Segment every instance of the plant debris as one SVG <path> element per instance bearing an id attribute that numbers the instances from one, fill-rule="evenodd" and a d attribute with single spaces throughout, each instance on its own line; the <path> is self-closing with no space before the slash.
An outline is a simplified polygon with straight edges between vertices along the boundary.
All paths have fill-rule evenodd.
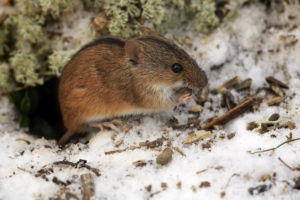
<path id="1" fill-rule="evenodd" d="M 189 112 L 194 113 L 198 113 L 202 112 L 202 106 L 200 105 L 193 105 L 195 106 L 191 106 L 189 109 Z"/>
<path id="2" fill-rule="evenodd" d="M 280 144 L 274 148 L 272 148 L 264 150 L 253 152 L 251 152 L 251 154 L 260 153 L 271 151 L 275 150 L 281 146 L 287 143 L 295 141 L 300 140 L 300 138 L 295 138 L 297 139 L 288 140 Z"/>
<path id="3" fill-rule="evenodd" d="M 206 86 L 206 87 L 202 89 L 202 92 L 198 92 L 196 95 L 197 99 L 196 97 L 196 103 L 200 105 L 205 105 L 203 104 L 207 101 L 207 97 L 209 93 L 209 86 Z"/>
<path id="4" fill-rule="evenodd" d="M 151 142 L 149 142 L 147 143 L 146 141 L 147 148 L 154 148 L 159 147 L 163 145 L 163 142 L 167 140 L 166 138 L 162 136 L 162 137 L 155 140 Z"/>
<path id="5" fill-rule="evenodd" d="M 231 140 L 234 136 L 235 138 L 235 133 L 229 133 L 231 134 L 227 134 L 227 139 Z"/>
<path id="6" fill-rule="evenodd" d="M 241 81 L 241 78 L 237 76 L 233 78 L 228 81 L 221 86 L 221 87 L 215 89 L 220 93 L 231 87 L 235 85 Z"/>
<path id="7" fill-rule="evenodd" d="M 288 118 L 278 115 L 280 114 L 274 113 L 268 119 L 264 119 L 260 121 L 257 121 L 255 122 L 258 126 L 256 128 L 252 129 L 253 132 L 257 131 L 262 132 L 260 131 L 264 132 L 268 131 L 268 127 L 269 125 L 273 125 L 274 130 L 278 124 L 281 123 L 285 124 L 287 123 L 286 119 Z M 251 122 L 248 124 L 248 128 L 250 129 L 255 126 L 252 123 L 254 122 Z"/>
<path id="8" fill-rule="evenodd" d="M 58 161 L 53 163 L 53 165 L 69 165 L 76 168 L 83 168 L 83 167 L 88 169 L 89 170 L 90 170 L 96 174 L 97 176 L 101 176 L 100 171 L 99 169 L 90 167 L 90 166 L 86 164 L 87 162 L 86 160 L 80 159 L 79 161 L 75 163 L 69 161 L 63 160 L 65 161 Z"/>
<path id="9" fill-rule="evenodd" d="M 234 119 L 248 110 L 252 105 L 254 100 L 253 98 L 249 98 L 249 99 L 240 104 L 234 108 L 230 110 L 223 115 L 212 121 L 204 126 L 203 129 L 206 130 L 210 129 L 214 126 L 212 125 L 221 125 L 225 124 L 230 121 Z"/>
<path id="10" fill-rule="evenodd" d="M 259 182 L 263 182 L 267 180 L 271 180 L 271 175 L 269 174 L 264 174 L 261 178 L 260 176 Z"/>
<path id="11" fill-rule="evenodd" d="M 128 149 L 119 149 L 121 150 L 116 150 L 105 152 L 105 155 L 109 155 L 117 153 L 120 153 L 125 151 Z"/>
<path id="12" fill-rule="evenodd" d="M 143 167 L 147 165 L 147 163 L 143 160 L 139 160 L 132 163 L 132 164 L 136 166 L 137 167 Z"/>
<path id="13" fill-rule="evenodd" d="M 167 187 L 167 183 L 163 182 L 162 181 L 161 186 L 163 190 L 166 190 L 168 186 Z"/>
<path id="14" fill-rule="evenodd" d="M 291 170 L 294 171 L 300 171 L 300 166 L 298 167 L 292 168 L 288 165 L 279 157 L 278 159 L 287 167 Z"/>
<path id="15" fill-rule="evenodd" d="M 252 79 L 251 78 L 247 78 L 249 79 L 246 79 L 243 81 L 239 83 L 235 86 L 235 89 L 238 91 L 243 90 L 250 89 L 252 83 Z"/>
<path id="16" fill-rule="evenodd" d="M 22 138 L 17 138 L 16 141 L 23 141 L 27 143 L 28 145 L 31 144 L 30 141 L 27 140 Z"/>
<path id="17" fill-rule="evenodd" d="M 171 147 L 178 152 L 183 156 L 186 156 L 182 150 L 178 147 Z"/>
<path id="18" fill-rule="evenodd" d="M 284 98 L 285 94 L 282 88 L 280 87 L 276 84 L 271 84 L 271 86 L 270 86 L 273 92 L 277 95 L 283 98 Z"/>
<path id="19" fill-rule="evenodd" d="M 265 79 L 268 83 L 272 84 L 276 84 L 283 88 L 289 89 L 289 86 L 278 80 L 273 77 L 269 76 L 270 77 L 266 77 Z"/>
<path id="20" fill-rule="evenodd" d="M 52 180 L 52 182 L 58 185 L 67 186 L 68 184 L 60 180 L 55 176 L 54 176 Z"/>
<path id="21" fill-rule="evenodd" d="M 123 128 L 122 129 L 121 131 L 124 132 L 128 132 L 131 128 L 132 130 L 133 125 L 129 125 Z"/>
<path id="22" fill-rule="evenodd" d="M 281 103 L 284 99 L 284 98 L 280 96 L 276 96 L 278 97 L 275 97 L 271 99 L 266 100 L 265 103 L 269 105 L 269 106 Z"/>
<path id="23" fill-rule="evenodd" d="M 149 192 L 151 192 L 152 187 L 151 183 L 150 185 L 143 187 Z"/>
<path id="24" fill-rule="evenodd" d="M 94 179 L 92 175 L 88 173 L 84 174 L 83 173 L 80 177 L 82 185 L 82 200 L 91 200 L 92 198 L 95 194 L 95 186 Z"/>
<path id="25" fill-rule="evenodd" d="M 67 191 L 65 195 L 67 200 L 76 199 L 76 200 L 80 200 L 80 198 L 76 195 L 72 193 L 68 192 Z"/>
<path id="26" fill-rule="evenodd" d="M 192 136 L 187 139 L 183 141 L 183 144 L 188 145 L 186 144 L 190 144 L 192 143 L 203 139 L 207 137 L 211 136 L 211 132 L 209 131 L 205 132 L 204 132 L 195 136 Z"/>
<path id="27" fill-rule="evenodd" d="M 263 184 L 265 185 L 260 185 L 256 187 L 252 188 L 249 188 L 248 191 L 251 195 L 256 195 L 266 191 L 270 189 L 271 189 L 272 185 L 271 184 L 269 185 Z"/>
<path id="28" fill-rule="evenodd" d="M 123 139 L 115 143 L 115 147 L 119 147 L 123 142 Z"/>
<path id="29" fill-rule="evenodd" d="M 199 188 L 210 187 L 211 187 L 211 186 L 210 182 L 206 181 L 202 182 L 201 181 L 201 185 L 200 183 Z"/>

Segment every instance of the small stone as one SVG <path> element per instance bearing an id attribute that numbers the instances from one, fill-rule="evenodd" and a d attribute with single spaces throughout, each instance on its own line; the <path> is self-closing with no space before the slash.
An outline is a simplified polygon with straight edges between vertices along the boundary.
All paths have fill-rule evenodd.
<path id="1" fill-rule="evenodd" d="M 171 161 L 173 152 L 172 149 L 168 148 L 167 148 L 159 155 L 158 156 L 156 160 L 156 163 L 161 165 L 165 165 L 169 163 Z"/>

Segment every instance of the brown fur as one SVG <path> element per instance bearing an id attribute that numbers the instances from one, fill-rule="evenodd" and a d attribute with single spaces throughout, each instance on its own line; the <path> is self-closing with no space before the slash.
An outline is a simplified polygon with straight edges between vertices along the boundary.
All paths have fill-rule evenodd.
<path id="1" fill-rule="evenodd" d="M 108 37 L 97 40 L 84 46 L 71 60 L 66 66 L 62 74 L 59 86 L 59 100 L 65 126 L 69 131 L 76 133 L 85 131 L 89 123 L 89 119 L 91 120 L 97 116 L 104 119 L 123 116 L 123 115 L 147 112 L 154 112 L 168 109 L 178 104 L 178 99 L 184 86 L 194 89 L 204 87 L 207 83 L 207 79 L 205 73 L 200 69 L 195 61 L 184 51 L 172 42 L 160 36 L 154 31 L 145 27 L 141 27 L 143 35 L 129 40 L 116 37 Z M 175 63 L 179 63 L 183 67 L 183 71 L 179 73 L 174 73 L 170 67 Z M 169 100 L 166 101 L 162 87 L 173 92 Z M 180 89 L 177 85 L 182 82 L 185 84 Z"/>

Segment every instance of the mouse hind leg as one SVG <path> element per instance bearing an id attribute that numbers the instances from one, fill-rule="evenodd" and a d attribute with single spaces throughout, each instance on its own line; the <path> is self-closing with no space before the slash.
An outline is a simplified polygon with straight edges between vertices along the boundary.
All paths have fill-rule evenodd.
<path id="1" fill-rule="evenodd" d="M 70 130 L 66 130 L 68 131 L 62 136 L 64 137 L 60 138 L 59 142 L 58 140 L 58 145 L 63 145 L 67 143 L 71 138 L 74 134 L 74 132 Z"/>
<path id="2" fill-rule="evenodd" d="M 117 127 L 120 126 L 124 123 L 120 120 L 115 119 L 109 122 L 100 122 L 90 123 L 89 125 L 93 127 L 97 127 L 101 129 L 101 131 L 104 131 L 105 128 L 109 128 L 117 132 L 120 132 L 120 129 Z"/>

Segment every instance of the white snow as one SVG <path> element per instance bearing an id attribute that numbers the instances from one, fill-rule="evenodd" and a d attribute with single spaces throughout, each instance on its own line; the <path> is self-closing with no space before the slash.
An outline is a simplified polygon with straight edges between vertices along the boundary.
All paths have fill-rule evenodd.
<path id="1" fill-rule="evenodd" d="M 248 112 L 227 123 L 224 130 L 214 130 L 211 137 L 190 145 L 183 145 L 182 141 L 186 139 L 190 130 L 181 131 L 170 128 L 166 125 L 171 115 L 176 115 L 181 123 L 186 123 L 188 117 L 194 116 L 187 112 L 188 108 L 196 102 L 190 102 L 181 112 L 171 111 L 157 115 L 148 115 L 137 120 L 131 119 L 124 123 L 134 127 L 127 133 L 119 133 L 113 142 L 111 138 L 113 131 L 107 131 L 96 134 L 92 137 L 88 145 L 82 144 L 72 144 L 69 148 L 62 150 L 56 145 L 56 141 L 35 138 L 20 130 L 14 120 L 14 109 L 6 97 L 0 97 L 0 199 L 48 199 L 68 191 L 75 194 L 81 199 L 81 186 L 80 175 L 86 173 L 91 173 L 95 181 L 95 199 L 208 199 L 212 200 L 219 199 L 237 200 L 244 199 L 255 199 L 272 200 L 276 199 L 295 200 L 300 198 L 300 191 L 293 188 L 294 180 L 299 177 L 299 171 L 292 171 L 279 161 L 279 157 L 291 167 L 300 167 L 300 141 L 291 142 L 280 147 L 271 154 L 271 151 L 258 154 L 250 154 L 249 151 L 273 148 L 287 140 L 288 135 L 292 133 L 294 139 L 300 137 L 300 42 L 290 46 L 285 45 L 295 39 L 300 40 L 300 28 L 289 31 L 296 22 L 300 22 L 299 13 L 300 5 L 285 6 L 285 13 L 274 12 L 267 14 L 264 6 L 259 4 L 244 7 L 239 11 L 240 15 L 236 20 L 219 28 L 203 42 L 204 38 L 199 36 L 193 38 L 194 42 L 192 48 L 184 47 L 202 66 L 207 73 L 211 89 L 219 87 L 228 80 L 236 76 L 243 79 L 252 78 L 251 94 L 255 94 L 256 90 L 261 87 L 268 87 L 264 77 L 273 76 L 283 82 L 286 78 L 281 66 L 286 65 L 287 70 L 291 77 L 288 90 L 284 90 L 286 94 L 285 101 L 278 106 L 268 106 L 264 103 L 256 112 Z M 140 142 L 152 141 L 163 136 L 171 140 L 173 147 L 179 147 L 187 156 L 183 156 L 174 150 L 172 161 L 168 164 L 162 167 L 155 162 L 157 156 L 160 152 L 143 148 L 132 150 L 128 149 L 131 145 L 138 146 Z M 248 122 L 261 120 L 269 117 L 273 112 L 287 117 L 296 124 L 297 128 L 293 130 L 285 129 L 276 129 L 264 134 L 246 130 Z M 201 123 L 211 116 L 224 114 L 227 109 L 219 108 L 220 96 L 209 94 L 212 103 L 207 102 L 200 116 Z M 54 162 L 65 160 L 76 163 L 80 159 L 87 160 L 87 165 L 100 170 L 101 176 L 97 176 L 91 171 L 85 168 L 78 169 L 70 166 L 65 167 L 53 165 Z M 260 194 L 250 195 L 247 189 L 264 184 L 272 185 L 272 188 Z M 33 176 L 42 168 L 52 168 L 54 172 L 46 175 L 48 181 L 40 177 Z M 72 183 L 65 187 L 52 182 L 53 176 L 64 182 L 68 180 Z M 144 160 L 148 164 L 144 167 L 135 167 L 132 163 L 138 160 Z M 128 148 L 126 151 L 105 156 L 106 151 Z M 201 144 L 205 143 L 210 139 L 214 139 L 210 149 L 202 149 Z M 272 178 L 264 182 L 258 181 L 264 174 L 270 174 Z M 241 93 L 232 91 L 237 101 L 241 101 Z M 220 69 L 211 71 L 210 66 L 224 64 Z M 210 182 L 210 187 L 198 187 L 204 181 Z M 124 139 L 121 147 L 115 147 L 114 142 Z M 281 35 L 286 36 L 292 35 L 293 39 L 287 37 L 286 41 L 280 40 Z M 236 133 L 231 140 L 227 139 L 228 133 Z M 162 181 L 167 184 L 167 189 L 163 190 L 161 186 Z M 23 141 L 15 141 L 19 138 L 28 140 L 30 145 Z M 153 185 L 150 193 L 144 187 Z M 289 15 L 296 15 L 294 20 L 287 19 Z M 225 134 L 225 139 L 218 138 L 221 134 Z M 220 192 L 225 192 L 225 196 L 221 199 Z M 181 188 L 176 187 L 181 180 Z M 200 129 L 196 134 L 203 133 Z M 167 129 L 168 133 L 162 133 Z M 209 109 L 212 105 L 213 111 Z M 165 141 L 163 148 L 167 145 Z"/>

